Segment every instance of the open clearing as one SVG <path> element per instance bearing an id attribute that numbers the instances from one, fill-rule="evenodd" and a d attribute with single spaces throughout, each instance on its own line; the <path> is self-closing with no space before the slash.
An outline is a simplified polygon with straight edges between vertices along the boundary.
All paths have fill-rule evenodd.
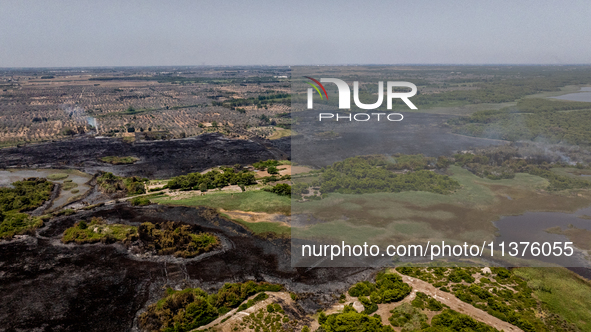
<path id="1" fill-rule="evenodd" d="M 169 198 L 159 198 L 152 200 L 156 203 L 167 205 L 196 206 L 205 206 L 227 210 L 236 210 L 250 212 L 279 213 L 286 215 L 290 215 L 291 211 L 291 201 L 289 197 L 281 196 L 261 190 L 250 191 L 235 193 L 214 192 L 206 195 L 200 196 L 195 195 L 190 197 L 173 200 Z"/>

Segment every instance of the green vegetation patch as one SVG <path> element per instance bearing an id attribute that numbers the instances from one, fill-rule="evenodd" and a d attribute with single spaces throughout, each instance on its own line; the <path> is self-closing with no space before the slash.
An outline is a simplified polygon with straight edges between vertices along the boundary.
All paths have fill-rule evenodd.
<path id="1" fill-rule="evenodd" d="M 578 178 L 565 172 L 563 167 L 560 167 L 558 171 L 553 171 L 553 166 L 560 166 L 546 163 L 537 164 L 537 161 L 531 159 L 509 158 L 498 156 L 494 154 L 490 157 L 480 154 L 465 153 L 453 155 L 456 165 L 464 167 L 477 176 L 493 180 L 509 179 L 513 179 L 516 173 L 526 173 L 546 179 L 550 183 L 546 189 L 554 191 L 569 189 L 584 189 L 591 188 L 591 182 L 583 178 Z"/>
<path id="2" fill-rule="evenodd" d="M 450 104 L 457 105 L 489 103 L 495 103 L 512 102 L 524 97 L 542 92 L 547 92 L 560 91 L 561 87 L 569 85 L 585 85 L 589 83 L 589 71 L 585 70 L 575 73 L 560 69 L 542 73 L 538 72 L 534 73 L 535 69 L 527 73 L 522 72 L 523 78 L 507 77 L 508 71 L 503 74 L 494 73 L 496 77 L 492 79 L 474 78 L 469 78 L 447 79 L 443 85 L 465 83 L 469 84 L 475 89 L 461 90 L 454 90 L 428 94 L 418 94 L 413 97 L 413 103 L 420 105 L 424 108 L 438 106 L 442 106 Z M 403 105 L 403 101 L 397 99 L 395 103 Z"/>
<path id="3" fill-rule="evenodd" d="M 264 188 L 263 190 L 282 196 L 290 196 L 291 198 L 291 191 L 292 189 L 290 185 L 286 184 L 278 184 L 272 187 Z"/>
<path id="4" fill-rule="evenodd" d="M 554 100 L 535 98 L 521 99 L 515 107 L 504 108 L 500 110 L 478 111 L 467 117 L 452 119 L 448 121 L 455 132 L 464 135 L 514 141 L 523 140 L 542 140 L 557 143 L 563 142 L 575 145 L 591 145 L 591 133 L 588 129 L 591 124 L 591 103 Z"/>
<path id="5" fill-rule="evenodd" d="M 62 180 L 68 178 L 69 175 L 64 173 L 54 173 L 47 176 L 47 179 L 55 181 Z"/>
<path id="6" fill-rule="evenodd" d="M 512 270 L 513 275 L 520 277 L 527 282 L 528 287 L 532 289 L 537 299 L 541 300 L 547 321 L 554 321 L 557 326 L 563 319 L 575 325 L 582 331 L 591 331 L 591 282 L 582 278 L 574 273 L 564 268 L 520 268 Z"/>
<path id="7" fill-rule="evenodd" d="M 325 193 L 336 192 L 346 194 L 357 194 L 385 192 L 421 191 L 446 194 L 460 188 L 460 184 L 449 176 L 422 169 L 405 173 L 397 173 L 392 170 L 399 169 L 400 165 L 408 165 L 408 167 L 422 167 L 413 161 L 405 161 L 401 164 L 389 162 L 385 157 L 376 156 L 368 157 L 353 157 L 324 168 L 321 177 L 320 192 Z"/>
<path id="8" fill-rule="evenodd" d="M 16 235 L 22 234 L 29 233 L 43 225 L 42 219 L 36 217 L 32 217 L 27 214 L 23 213 L 18 213 L 13 212 L 9 213 L 4 214 L 6 215 L 0 213 L 0 217 L 2 218 L 2 222 L 0 224 L 0 239 L 9 239 Z"/>
<path id="9" fill-rule="evenodd" d="M 144 196 L 139 196 L 141 197 L 135 197 L 130 200 L 130 204 L 134 206 L 145 206 L 150 204 L 151 203 L 149 198 Z"/>
<path id="10" fill-rule="evenodd" d="M 248 301 L 243 303 L 239 306 L 237 311 L 242 311 L 247 309 L 253 306 L 257 303 L 267 299 L 269 296 L 265 293 L 259 293 L 253 298 L 248 300 Z M 272 306 L 272 304 L 269 305 Z"/>
<path id="11" fill-rule="evenodd" d="M 73 182 L 64 182 L 62 186 L 62 190 L 68 191 L 78 187 L 78 184 Z"/>
<path id="12" fill-rule="evenodd" d="M 256 169 L 263 171 L 269 167 L 276 167 L 280 165 L 280 162 L 276 160 L 272 159 L 271 159 L 264 161 L 260 161 L 256 163 L 255 162 L 252 166 Z"/>
<path id="13" fill-rule="evenodd" d="M 117 176 L 109 172 L 105 172 L 96 180 L 99 187 L 103 192 L 108 193 L 114 193 L 118 191 L 125 191 L 129 195 L 137 195 L 146 193 L 146 190 L 144 184 L 148 179 L 136 177 L 128 177 L 126 178 Z"/>
<path id="14" fill-rule="evenodd" d="M 50 182 L 41 178 L 28 178 L 28 179 L 12 183 L 13 188 L 4 187 L 0 188 L 0 211 L 5 212 L 11 212 L 9 211 L 19 212 L 33 209 L 39 207 L 44 201 L 48 200 L 54 185 Z"/>
<path id="15" fill-rule="evenodd" d="M 142 223 L 138 229 L 138 234 L 139 238 L 145 245 L 148 250 L 154 250 L 160 255 L 172 255 L 187 258 L 196 256 L 201 253 L 211 251 L 219 245 L 219 240 L 215 235 L 208 233 L 193 233 L 190 225 L 170 221 L 168 222 L 153 224 L 149 222 Z"/>
<path id="16" fill-rule="evenodd" d="M 477 321 L 468 315 L 459 313 L 450 309 L 445 309 L 442 313 L 433 317 L 431 323 L 431 328 L 424 329 L 427 331 L 441 331 L 484 332 L 499 332 L 499 330 L 481 322 Z"/>
<path id="17" fill-rule="evenodd" d="M 100 242 L 107 243 L 122 242 L 129 239 L 137 238 L 138 234 L 138 230 L 137 227 L 119 224 L 108 224 L 99 218 L 92 218 L 91 222 L 80 221 L 73 226 L 69 228 L 63 233 L 62 240 L 63 243 L 75 243 L 79 244 Z"/>
<path id="18" fill-rule="evenodd" d="M 350 305 L 345 305 L 342 313 L 336 314 L 332 314 L 327 316 L 322 313 L 319 318 L 319 322 L 322 329 L 327 332 L 347 331 L 368 332 L 393 332 L 394 330 L 390 326 L 381 324 L 381 317 L 377 315 L 371 316 L 363 313 L 359 313 Z"/>
<path id="19" fill-rule="evenodd" d="M 140 159 L 132 156 L 127 156 L 123 157 L 119 156 L 108 156 L 100 158 L 101 161 L 115 165 L 124 164 L 132 164 L 139 160 Z"/>
<path id="20" fill-rule="evenodd" d="M 256 235 L 262 237 L 291 236 L 291 228 L 278 223 L 272 222 L 250 222 L 244 221 L 240 219 L 232 219 L 236 222 L 242 225 L 251 231 Z M 230 219 L 230 217 L 221 213 L 226 217 Z"/>
<path id="21" fill-rule="evenodd" d="M 165 332 L 186 331 L 208 324 L 220 316 L 239 306 L 244 300 L 253 295 L 262 292 L 277 292 L 284 288 L 280 285 L 265 283 L 256 283 L 251 280 L 244 283 L 227 283 L 215 294 L 210 294 L 199 288 L 190 288 L 178 291 L 169 288 L 167 291 L 168 295 L 154 304 L 150 305 L 146 311 L 139 316 L 139 326 L 144 330 Z"/>
<path id="22" fill-rule="evenodd" d="M 404 303 L 389 312 L 392 314 L 389 319 L 390 324 L 395 327 L 401 327 L 403 331 L 415 331 L 423 329 L 429 327 L 429 324 L 427 322 L 427 315 L 425 314 L 419 309 L 407 303 Z"/>
<path id="23" fill-rule="evenodd" d="M 299 330 L 295 329 L 298 324 L 296 320 L 290 320 L 281 306 L 275 303 L 276 304 L 270 304 L 265 308 L 260 309 L 243 318 L 241 323 L 233 329 L 236 331 L 244 331 L 248 330 L 255 331 L 293 332 L 297 331 Z M 300 331 L 306 331 L 304 328 Z"/>
<path id="24" fill-rule="evenodd" d="M 184 199 L 174 200 L 170 200 L 165 198 L 153 199 L 156 203 L 170 205 L 197 206 L 206 206 L 215 208 L 219 208 L 227 210 L 237 210 L 251 212 L 281 213 L 287 215 L 291 214 L 291 201 L 289 197 L 281 196 L 261 190 L 249 191 L 239 193 L 209 193 L 205 195 L 198 195 Z"/>
<path id="25" fill-rule="evenodd" d="M 426 309 L 432 311 L 441 311 L 444 307 L 444 305 L 430 296 L 422 292 L 417 292 L 416 295 L 415 299 L 411 302 L 412 306 L 419 309 Z"/>
<path id="26" fill-rule="evenodd" d="M 34 209 L 40 206 L 49 198 L 54 185 L 45 179 L 39 178 L 29 178 L 22 181 L 12 182 L 13 188 L 0 188 L 0 239 L 5 238 L 11 238 L 15 235 L 29 232 L 39 227 L 43 224 L 42 220 L 39 218 L 32 217 L 22 212 Z"/>
<path id="27" fill-rule="evenodd" d="M 533 295 L 534 289 L 542 293 L 551 293 L 550 284 L 539 280 L 546 270 L 553 270 L 548 268 L 539 269 L 533 268 L 508 270 L 508 269 L 491 267 L 491 273 L 483 273 L 480 268 L 472 267 L 456 267 L 452 268 L 436 267 L 423 268 L 403 267 L 397 267 L 397 271 L 403 274 L 423 280 L 443 290 L 453 293 L 457 298 L 502 320 L 514 325 L 527 332 L 540 331 L 578 331 L 574 324 L 580 324 L 584 320 L 578 321 L 571 318 L 576 317 L 583 319 L 588 316 L 588 305 L 584 305 L 585 309 L 580 309 L 570 316 L 563 315 L 566 310 L 551 307 L 544 303 L 539 302 L 540 297 Z M 570 288 L 574 293 L 577 286 L 583 290 L 582 300 L 591 293 L 591 284 L 577 283 L 571 274 L 562 285 L 567 285 L 564 290 Z M 443 310 L 447 321 L 457 314 L 447 310 Z M 555 301 L 566 293 L 560 293 L 551 297 Z M 478 281 L 473 277 L 476 273 L 484 274 Z M 564 273 L 558 273 L 551 279 L 563 277 Z M 530 280 L 520 276 L 520 271 L 525 271 L 524 276 L 529 276 Z M 425 306 L 429 305 L 428 301 L 423 301 Z M 435 321 L 433 317 L 432 326 L 436 326 Z M 565 269 L 556 269 L 557 271 L 568 271 Z M 466 321 L 461 316 L 459 321 Z M 573 303 L 569 307 L 577 305 Z"/>
<path id="28" fill-rule="evenodd" d="M 192 173 L 171 178 L 165 187 L 172 189 L 191 190 L 191 189 L 196 190 L 206 191 L 210 189 L 221 188 L 230 185 L 237 185 L 244 186 L 257 183 L 256 182 L 254 173 L 243 170 L 239 171 L 235 168 L 222 168 L 219 170 L 214 170 L 210 171 L 205 174 L 196 173 Z"/>
<path id="29" fill-rule="evenodd" d="M 351 287 L 348 292 L 351 297 L 369 296 L 371 301 L 376 304 L 396 302 L 400 301 L 410 294 L 412 287 L 402 281 L 402 279 L 400 275 L 392 273 L 379 272 L 376 278 L 376 282 L 374 283 L 367 281 L 360 282 Z"/>
<path id="30" fill-rule="evenodd" d="M 62 242 L 67 243 L 76 243 L 80 244 L 101 242 L 106 243 L 122 242 L 128 245 L 137 240 L 141 241 L 143 245 L 141 249 L 145 251 L 153 251 L 160 255 L 172 255 L 186 258 L 193 257 L 201 253 L 210 251 L 216 248 L 219 244 L 219 240 L 215 235 L 208 233 L 196 233 L 192 231 L 192 226 L 176 222 L 168 222 L 153 224 L 149 222 L 143 223 L 138 227 L 120 224 L 108 224 L 99 218 L 94 218 L 89 222 L 81 221 L 65 231 L 62 237 Z"/>

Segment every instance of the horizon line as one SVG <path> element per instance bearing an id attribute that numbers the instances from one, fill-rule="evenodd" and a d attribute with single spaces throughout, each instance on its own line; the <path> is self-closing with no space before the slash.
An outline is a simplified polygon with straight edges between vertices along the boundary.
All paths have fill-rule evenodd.
<path id="1" fill-rule="evenodd" d="M 480 63 L 476 64 L 466 63 L 410 63 L 388 64 L 365 64 L 353 63 L 351 64 L 328 64 L 286 65 L 269 65 L 257 64 L 241 65 L 237 64 L 233 65 L 99 65 L 95 66 L 91 65 L 83 66 L 26 66 L 0 67 L 0 70 L 29 69 L 89 69 L 112 68 L 170 68 L 174 67 L 197 68 L 235 67 L 323 67 L 342 67 L 365 66 L 483 66 L 481 67 L 490 66 L 551 66 L 555 67 L 564 66 L 591 66 L 591 63 L 555 64 L 557 63 Z"/>

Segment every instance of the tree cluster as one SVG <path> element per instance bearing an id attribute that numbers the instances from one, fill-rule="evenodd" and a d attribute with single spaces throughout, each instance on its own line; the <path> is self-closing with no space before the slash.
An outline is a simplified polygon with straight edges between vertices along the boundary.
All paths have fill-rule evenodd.
<path id="1" fill-rule="evenodd" d="M 387 273 L 382 272 L 377 275 L 375 283 L 367 281 L 360 282 L 356 284 L 349 289 L 349 295 L 355 297 L 366 296 L 370 297 L 371 302 L 378 304 L 383 303 L 397 302 L 405 298 L 412 290 L 411 286 L 403 282 L 401 277 L 397 274 Z"/>
<path id="2" fill-rule="evenodd" d="M 537 159 L 509 158 L 490 158 L 484 155 L 480 154 L 465 153 L 453 155 L 457 165 L 464 167 L 479 177 L 485 177 L 493 180 L 506 179 L 510 179 L 514 177 L 516 173 L 526 173 L 547 179 L 549 182 L 548 190 L 585 189 L 591 187 L 591 182 L 585 180 L 558 174 L 550 170 L 554 166 L 563 166 L 560 164 L 549 164 L 545 162 L 540 163 Z"/>
<path id="3" fill-rule="evenodd" d="M 264 188 L 264 190 L 282 196 L 291 196 L 291 192 L 292 188 L 289 184 L 276 184 L 275 186 L 268 188 Z"/>
<path id="4" fill-rule="evenodd" d="M 42 221 L 38 218 L 32 217 L 25 213 L 21 213 L 41 206 L 45 201 L 49 199 L 54 184 L 42 178 L 29 178 L 22 181 L 14 182 L 12 188 L 4 187 L 0 188 L 0 239 L 5 238 L 10 238 L 17 234 L 29 231 L 42 225 Z"/>
<path id="5" fill-rule="evenodd" d="M 97 184 L 102 191 L 108 193 L 114 193 L 118 191 L 124 191 L 128 195 L 137 195 L 146 193 L 144 182 L 149 180 L 145 178 L 135 177 L 123 177 L 117 176 L 109 172 L 104 173 L 96 179 Z"/>
<path id="6" fill-rule="evenodd" d="M 168 289 L 168 295 L 156 303 L 149 306 L 146 311 L 139 316 L 139 324 L 142 329 L 150 331 L 173 332 L 185 332 L 207 324 L 236 307 L 247 298 L 255 294 L 268 291 L 275 292 L 284 289 L 281 285 L 272 284 L 261 282 L 248 281 L 244 283 L 227 283 L 216 293 L 210 294 L 199 288 L 190 288 L 180 291 Z"/>
<path id="7" fill-rule="evenodd" d="M 234 168 L 220 168 L 220 170 L 212 170 L 204 174 L 198 173 L 192 173 L 175 177 L 170 179 L 166 187 L 171 189 L 192 190 L 190 189 L 197 190 L 206 191 L 209 189 L 222 188 L 229 185 L 239 185 L 244 186 L 254 184 L 256 184 L 255 176 L 253 172 L 249 172 L 245 170 L 238 171 Z"/>
<path id="8" fill-rule="evenodd" d="M 362 157 L 353 157 L 337 163 L 323 169 L 321 176 L 321 186 L 320 191 L 323 193 L 336 192 L 346 194 L 356 194 L 384 192 L 423 191 L 444 194 L 449 193 L 461 187 L 458 182 L 446 175 L 442 175 L 431 171 L 425 170 L 412 171 L 405 173 L 396 173 L 388 169 L 390 167 L 396 167 L 396 164 L 388 164 L 384 167 Z M 416 167 L 420 166 L 413 163 Z"/>
<path id="9" fill-rule="evenodd" d="M 471 136 L 514 141 L 527 140 L 554 143 L 564 143 L 587 146 L 591 144 L 591 133 L 588 129 L 591 124 L 591 103 L 563 101 L 555 101 L 544 99 L 524 99 L 519 101 L 516 107 L 510 107 L 499 110 L 482 111 L 476 112 L 469 116 L 449 120 L 448 122 L 456 133 Z"/>

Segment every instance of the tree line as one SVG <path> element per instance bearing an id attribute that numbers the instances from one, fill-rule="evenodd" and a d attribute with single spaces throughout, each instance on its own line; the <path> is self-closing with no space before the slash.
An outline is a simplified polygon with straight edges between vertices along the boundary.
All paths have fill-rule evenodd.
<path id="1" fill-rule="evenodd" d="M 244 170 L 239 170 L 236 168 L 227 167 L 210 171 L 204 174 L 198 173 L 190 173 L 186 175 L 177 176 L 170 179 L 165 187 L 172 189 L 189 190 L 197 190 L 206 191 L 210 189 L 221 188 L 230 185 L 238 185 L 242 187 L 249 185 L 256 184 L 255 176 L 254 173 Z"/>
<path id="2" fill-rule="evenodd" d="M 320 178 L 320 193 L 336 192 L 346 194 L 356 194 L 386 192 L 421 191 L 446 194 L 460 188 L 460 184 L 448 176 L 424 169 L 429 164 L 416 162 L 415 158 L 401 158 L 410 164 L 401 163 L 402 167 L 413 167 L 419 170 L 402 173 L 397 173 L 391 170 L 399 169 L 395 161 L 392 162 L 383 157 L 372 157 L 368 158 L 358 157 L 353 157 L 324 168 Z"/>

